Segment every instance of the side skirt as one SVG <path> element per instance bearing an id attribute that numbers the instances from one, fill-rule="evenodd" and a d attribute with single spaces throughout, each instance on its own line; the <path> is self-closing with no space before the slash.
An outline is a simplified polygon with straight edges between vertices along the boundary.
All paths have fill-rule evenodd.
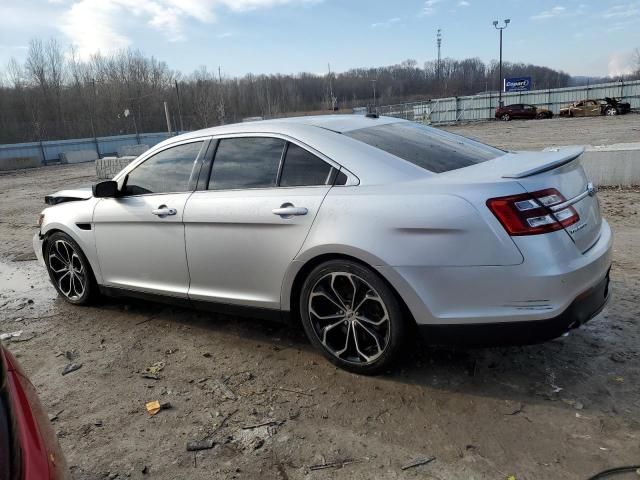
<path id="1" fill-rule="evenodd" d="M 114 287 L 110 287 L 99 285 L 100 293 L 106 296 L 114 298 L 132 298 L 161 303 L 204 311 L 208 311 L 233 316 L 238 316 L 248 318 L 255 318 L 278 322 L 291 323 L 291 313 L 275 309 L 270 309 L 258 307 L 251 307 L 231 304 L 211 302 L 171 296 L 138 291 Z"/>

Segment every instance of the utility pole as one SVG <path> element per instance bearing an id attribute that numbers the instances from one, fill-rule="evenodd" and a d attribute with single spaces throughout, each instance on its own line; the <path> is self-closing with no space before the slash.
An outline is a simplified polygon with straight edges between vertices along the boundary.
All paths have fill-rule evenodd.
<path id="1" fill-rule="evenodd" d="M 97 140 L 96 127 L 97 119 L 96 110 L 97 96 L 95 82 L 95 78 L 92 78 L 91 83 L 92 83 L 93 111 L 92 119 L 91 123 L 92 131 L 94 137 L 94 141 L 98 158 L 100 157 L 100 152 L 98 138 Z"/>
<path id="2" fill-rule="evenodd" d="M 181 106 L 181 102 L 178 84 L 177 80 L 174 80 L 175 84 L 176 93 L 177 99 L 178 112 L 180 124 L 180 131 L 184 133 L 183 116 L 182 118 Z"/>
<path id="3" fill-rule="evenodd" d="M 373 80 L 370 80 L 372 84 L 373 94 L 373 102 L 374 108 L 377 107 L 376 92 L 376 84 L 377 80 L 375 79 L 371 79 Z"/>
<path id="4" fill-rule="evenodd" d="M 167 126 L 167 130 L 170 136 L 172 134 L 172 130 L 170 117 L 169 112 L 168 105 L 166 101 L 164 101 L 164 107 L 166 122 Z"/>
<path id="5" fill-rule="evenodd" d="M 500 84 L 499 95 L 499 106 L 502 107 L 503 105 L 502 97 L 502 93 L 504 89 L 504 82 L 502 74 L 502 54 L 503 50 L 502 45 L 503 34 L 503 30 L 507 28 L 508 24 L 510 23 L 510 19 L 504 19 L 504 26 L 499 26 L 499 21 L 495 20 L 493 23 L 494 27 L 499 31 L 499 42 L 500 46 L 499 61 L 499 80 Z"/>
<path id="6" fill-rule="evenodd" d="M 437 80 L 440 81 L 441 77 L 441 55 L 442 35 L 441 30 L 442 29 L 438 28 L 436 37 L 437 41 Z"/>
<path id="7" fill-rule="evenodd" d="M 334 111 L 336 110 L 336 99 L 334 96 L 332 86 L 332 75 L 330 67 L 330 63 L 328 63 L 328 67 L 329 83 L 331 110 Z"/>

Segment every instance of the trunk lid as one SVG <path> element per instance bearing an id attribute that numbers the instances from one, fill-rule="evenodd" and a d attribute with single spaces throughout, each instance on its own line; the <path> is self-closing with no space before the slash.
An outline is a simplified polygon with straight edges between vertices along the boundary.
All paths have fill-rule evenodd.
<path id="1" fill-rule="evenodd" d="M 584 151 L 582 147 L 553 148 L 542 152 L 524 152 L 514 153 L 504 156 L 512 158 L 510 173 L 504 174 L 503 178 L 515 179 L 526 191 L 531 192 L 554 188 L 567 200 L 558 207 L 554 206 L 550 207 L 552 211 L 559 211 L 570 206 L 578 213 L 579 219 L 576 223 L 566 226 L 565 230 L 571 237 L 580 251 L 584 253 L 598 240 L 602 221 L 595 187 L 590 182 L 578 158 Z"/>

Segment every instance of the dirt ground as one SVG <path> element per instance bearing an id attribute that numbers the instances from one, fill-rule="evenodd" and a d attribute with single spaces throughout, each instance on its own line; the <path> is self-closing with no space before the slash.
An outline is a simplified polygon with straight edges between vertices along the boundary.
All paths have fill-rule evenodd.
<path id="1" fill-rule="evenodd" d="M 432 348 L 416 343 L 396 370 L 377 377 L 359 377 L 334 368 L 310 347 L 300 328 L 127 300 L 107 300 L 93 307 L 72 307 L 57 298 L 43 268 L 36 264 L 30 243 L 45 193 L 94 181 L 93 165 L 45 167 L 0 175 L 0 332 L 24 331 L 20 337 L 8 344 L 30 376 L 50 414 L 75 479 L 130 478 L 179 479 L 361 479 L 365 478 L 486 479 L 584 479 L 605 468 L 640 463 L 640 330 L 637 320 L 640 310 L 640 189 L 600 191 L 601 206 L 616 235 L 612 278 L 613 300 L 600 316 L 567 337 L 536 346 L 483 349 Z M 525 122 L 497 123 L 454 128 L 513 149 L 532 141 Z M 214 448 L 195 453 L 186 451 L 187 441 L 214 439 Z M 171 408 L 149 417 L 144 403 L 154 400 L 170 402 Z M 156 362 L 165 363 L 156 380 L 142 377 L 143 370 Z M 69 356 L 83 367 L 62 377 Z M 436 457 L 431 463 L 402 470 L 409 462 L 426 457 Z M 527 122 L 541 128 L 557 124 L 553 121 Z M 628 128 L 640 128 L 637 119 Z M 575 124 L 592 125 L 590 119 Z M 549 143 L 562 138 L 548 136 Z"/>
<path id="2" fill-rule="evenodd" d="M 634 113 L 615 117 L 557 118 L 531 121 L 521 120 L 506 122 L 499 121 L 470 123 L 443 127 L 449 131 L 474 138 L 500 148 L 515 150 L 537 150 L 545 147 L 567 145 L 608 145 L 620 143 L 640 142 L 640 114 Z"/>

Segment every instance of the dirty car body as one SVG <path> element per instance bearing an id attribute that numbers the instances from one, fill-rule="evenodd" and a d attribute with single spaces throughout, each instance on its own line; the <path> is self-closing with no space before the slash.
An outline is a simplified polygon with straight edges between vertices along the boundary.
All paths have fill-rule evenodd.
<path id="1" fill-rule="evenodd" d="M 607 302 L 612 236 L 608 223 L 601 218 L 595 188 L 590 184 L 580 163 L 580 147 L 541 152 L 505 152 L 447 132 L 393 118 L 349 115 L 331 115 L 228 125 L 177 136 L 156 146 L 128 166 L 110 182 L 98 184 L 93 196 L 63 194 L 67 201 L 45 209 L 33 244 L 37 255 L 47 267 L 58 291 L 82 299 L 81 281 L 94 282 L 102 293 L 144 296 L 221 310 L 302 319 L 308 335 L 329 359 L 346 368 L 374 371 L 389 360 L 386 353 L 408 330 L 397 325 L 416 325 L 430 342 L 530 343 L 558 336 L 595 316 Z M 52 239 L 67 241 L 60 252 L 52 248 Z"/>
<path id="2" fill-rule="evenodd" d="M 553 114 L 550 110 L 532 105 L 526 104 L 514 104 L 505 106 L 496 108 L 495 118 L 506 121 L 514 119 L 545 119 L 552 118 Z"/>
<path id="3" fill-rule="evenodd" d="M 616 99 L 607 97 L 603 100 L 597 100 L 589 99 L 575 102 L 560 109 L 559 115 L 563 117 L 585 117 L 605 115 L 612 116 L 629 113 L 631 109 L 629 102 L 620 102 Z"/>
<path id="4" fill-rule="evenodd" d="M 70 478 L 67 466 L 51 424 L 38 399 L 35 389 L 16 360 L 0 341 L 0 479 L 23 480 L 60 480 Z"/>

